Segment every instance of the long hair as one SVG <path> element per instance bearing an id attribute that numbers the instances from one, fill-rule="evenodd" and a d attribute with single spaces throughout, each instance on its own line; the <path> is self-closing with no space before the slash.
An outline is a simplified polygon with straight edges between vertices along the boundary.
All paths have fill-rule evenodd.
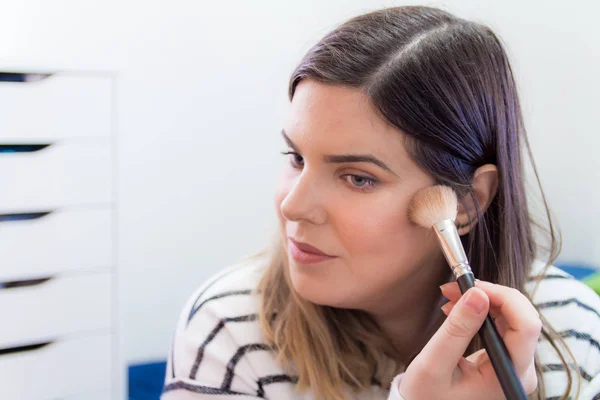
<path id="1" fill-rule="evenodd" d="M 488 26 L 458 18 L 445 11 L 428 7 L 407 6 L 382 9 L 352 18 L 329 33 L 308 51 L 294 71 L 289 82 L 289 99 L 292 100 L 298 83 L 307 78 L 327 85 L 341 85 L 361 90 L 370 100 L 382 117 L 407 135 L 407 149 L 416 162 L 440 183 L 452 187 L 461 197 L 470 196 L 477 205 L 473 192 L 472 181 L 475 170 L 485 164 L 495 164 L 498 169 L 499 186 L 497 194 L 485 212 L 478 209 L 469 219 L 476 222 L 470 232 L 462 237 L 474 273 L 480 279 L 515 288 L 526 294 L 525 287 L 534 259 L 540 258 L 533 230 L 536 224 L 529 212 L 524 181 L 525 158 L 529 159 L 540 191 L 539 180 L 526 136 L 516 85 L 507 54 L 501 41 Z M 313 304 L 300 298 L 292 288 L 281 243 L 276 240 L 270 250 L 271 260 L 259 286 L 262 294 L 260 320 L 266 339 L 276 350 L 280 362 L 297 372 L 299 389 L 309 388 L 319 397 L 325 399 L 344 399 L 344 387 L 359 391 L 371 386 L 375 378 L 386 388 L 394 375 L 406 367 L 394 361 L 395 352 L 390 340 L 365 312 L 340 309 Z M 544 320 L 543 335 L 559 353 L 568 376 L 568 389 L 563 398 L 568 397 L 573 380 L 564 343 L 548 323 Z M 555 260 L 560 246 L 545 199 L 541 190 L 549 240 L 547 266 Z M 531 399 L 545 399 L 541 367 L 535 358 L 539 386 Z M 483 347 L 478 337 L 472 341 L 468 351 L 472 352 Z"/>

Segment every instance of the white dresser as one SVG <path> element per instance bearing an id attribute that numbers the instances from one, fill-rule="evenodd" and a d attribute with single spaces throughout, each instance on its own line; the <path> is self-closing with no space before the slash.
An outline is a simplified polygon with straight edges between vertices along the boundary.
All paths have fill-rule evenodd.
<path id="1" fill-rule="evenodd" d="M 115 254 L 116 231 L 114 95 L 115 79 L 111 74 L 64 72 L 37 74 L 3 70 L 0 64 L 0 400 L 92 399 L 103 400 L 120 398 L 123 369 L 119 360 L 117 333 L 116 269 Z"/>

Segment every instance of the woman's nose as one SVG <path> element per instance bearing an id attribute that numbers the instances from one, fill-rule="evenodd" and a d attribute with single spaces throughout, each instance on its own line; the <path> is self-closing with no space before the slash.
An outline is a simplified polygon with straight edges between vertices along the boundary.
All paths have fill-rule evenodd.
<path id="1" fill-rule="evenodd" d="M 324 195 L 322 188 L 321 189 L 315 176 L 305 169 L 300 175 L 283 200 L 280 206 L 281 213 L 287 220 L 294 221 L 304 220 L 314 224 L 324 224 L 328 218 L 322 203 Z"/>

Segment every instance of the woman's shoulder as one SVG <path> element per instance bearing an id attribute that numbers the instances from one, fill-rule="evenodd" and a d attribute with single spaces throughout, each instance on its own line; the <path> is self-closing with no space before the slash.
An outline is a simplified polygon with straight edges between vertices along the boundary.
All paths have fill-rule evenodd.
<path id="1" fill-rule="evenodd" d="M 594 380 L 597 385 L 600 374 L 600 298 L 591 288 L 560 269 L 551 265 L 547 267 L 545 263 L 536 260 L 533 267 L 525 289 L 543 318 L 564 341 L 577 364 L 583 388 L 587 386 Z M 538 346 L 538 354 L 544 373 L 546 382 L 553 382 L 550 386 L 562 384 L 564 373 L 561 360 L 548 338 L 542 337 Z"/>
<path id="2" fill-rule="evenodd" d="M 525 288 L 534 301 L 538 300 L 542 301 L 562 297 L 587 299 L 593 303 L 600 304 L 600 298 L 592 289 L 563 270 L 553 265 L 548 265 L 541 261 L 536 260 L 533 264 L 526 283 Z"/>
<path id="3" fill-rule="evenodd" d="M 209 277 L 189 297 L 180 315 L 180 325 L 184 326 L 186 330 L 199 337 L 211 334 L 210 328 L 223 325 L 224 328 L 229 328 L 237 323 L 254 322 L 258 320 L 260 300 L 257 288 L 265 267 L 263 260 L 259 257 L 253 257 L 227 267 Z"/>
<path id="4" fill-rule="evenodd" d="M 200 392 L 204 390 L 214 394 L 256 393 L 260 389 L 257 383 L 264 374 L 282 374 L 281 370 L 271 357 L 269 347 L 265 342 L 260 326 L 258 313 L 260 304 L 257 286 L 264 270 L 265 263 L 259 258 L 253 258 L 224 269 L 207 280 L 190 296 L 180 315 L 175 332 L 167 366 L 165 385 L 165 393 L 180 389 Z"/>
<path id="5" fill-rule="evenodd" d="M 600 328 L 600 297 L 591 288 L 564 271 L 552 265 L 548 266 L 542 262 L 536 261 L 525 286 L 526 291 L 537 308 L 547 319 L 558 324 L 556 328 Z"/>
<path id="6" fill-rule="evenodd" d="M 185 308 L 189 309 L 191 319 L 200 308 L 207 305 L 212 306 L 222 303 L 227 303 L 227 310 L 229 312 L 257 297 L 257 287 L 266 266 L 264 259 L 258 256 L 250 258 L 227 267 L 209 277 L 208 279 L 199 286 L 189 298 Z M 224 307 L 217 307 L 218 310 Z"/>

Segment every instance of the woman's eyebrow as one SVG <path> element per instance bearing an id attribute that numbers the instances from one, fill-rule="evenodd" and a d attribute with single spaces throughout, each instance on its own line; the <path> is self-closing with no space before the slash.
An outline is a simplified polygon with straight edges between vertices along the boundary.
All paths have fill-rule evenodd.
<path id="1" fill-rule="evenodd" d="M 325 155 L 323 158 L 325 162 L 330 163 L 343 163 L 364 162 L 371 163 L 378 166 L 383 169 L 395 175 L 396 175 L 384 162 L 372 155 L 366 154 L 347 154 L 345 155 Z M 284 129 L 282 129 L 281 133 L 288 146 L 292 148 L 296 152 L 300 153 L 297 147 L 293 142 L 287 135 Z"/>

